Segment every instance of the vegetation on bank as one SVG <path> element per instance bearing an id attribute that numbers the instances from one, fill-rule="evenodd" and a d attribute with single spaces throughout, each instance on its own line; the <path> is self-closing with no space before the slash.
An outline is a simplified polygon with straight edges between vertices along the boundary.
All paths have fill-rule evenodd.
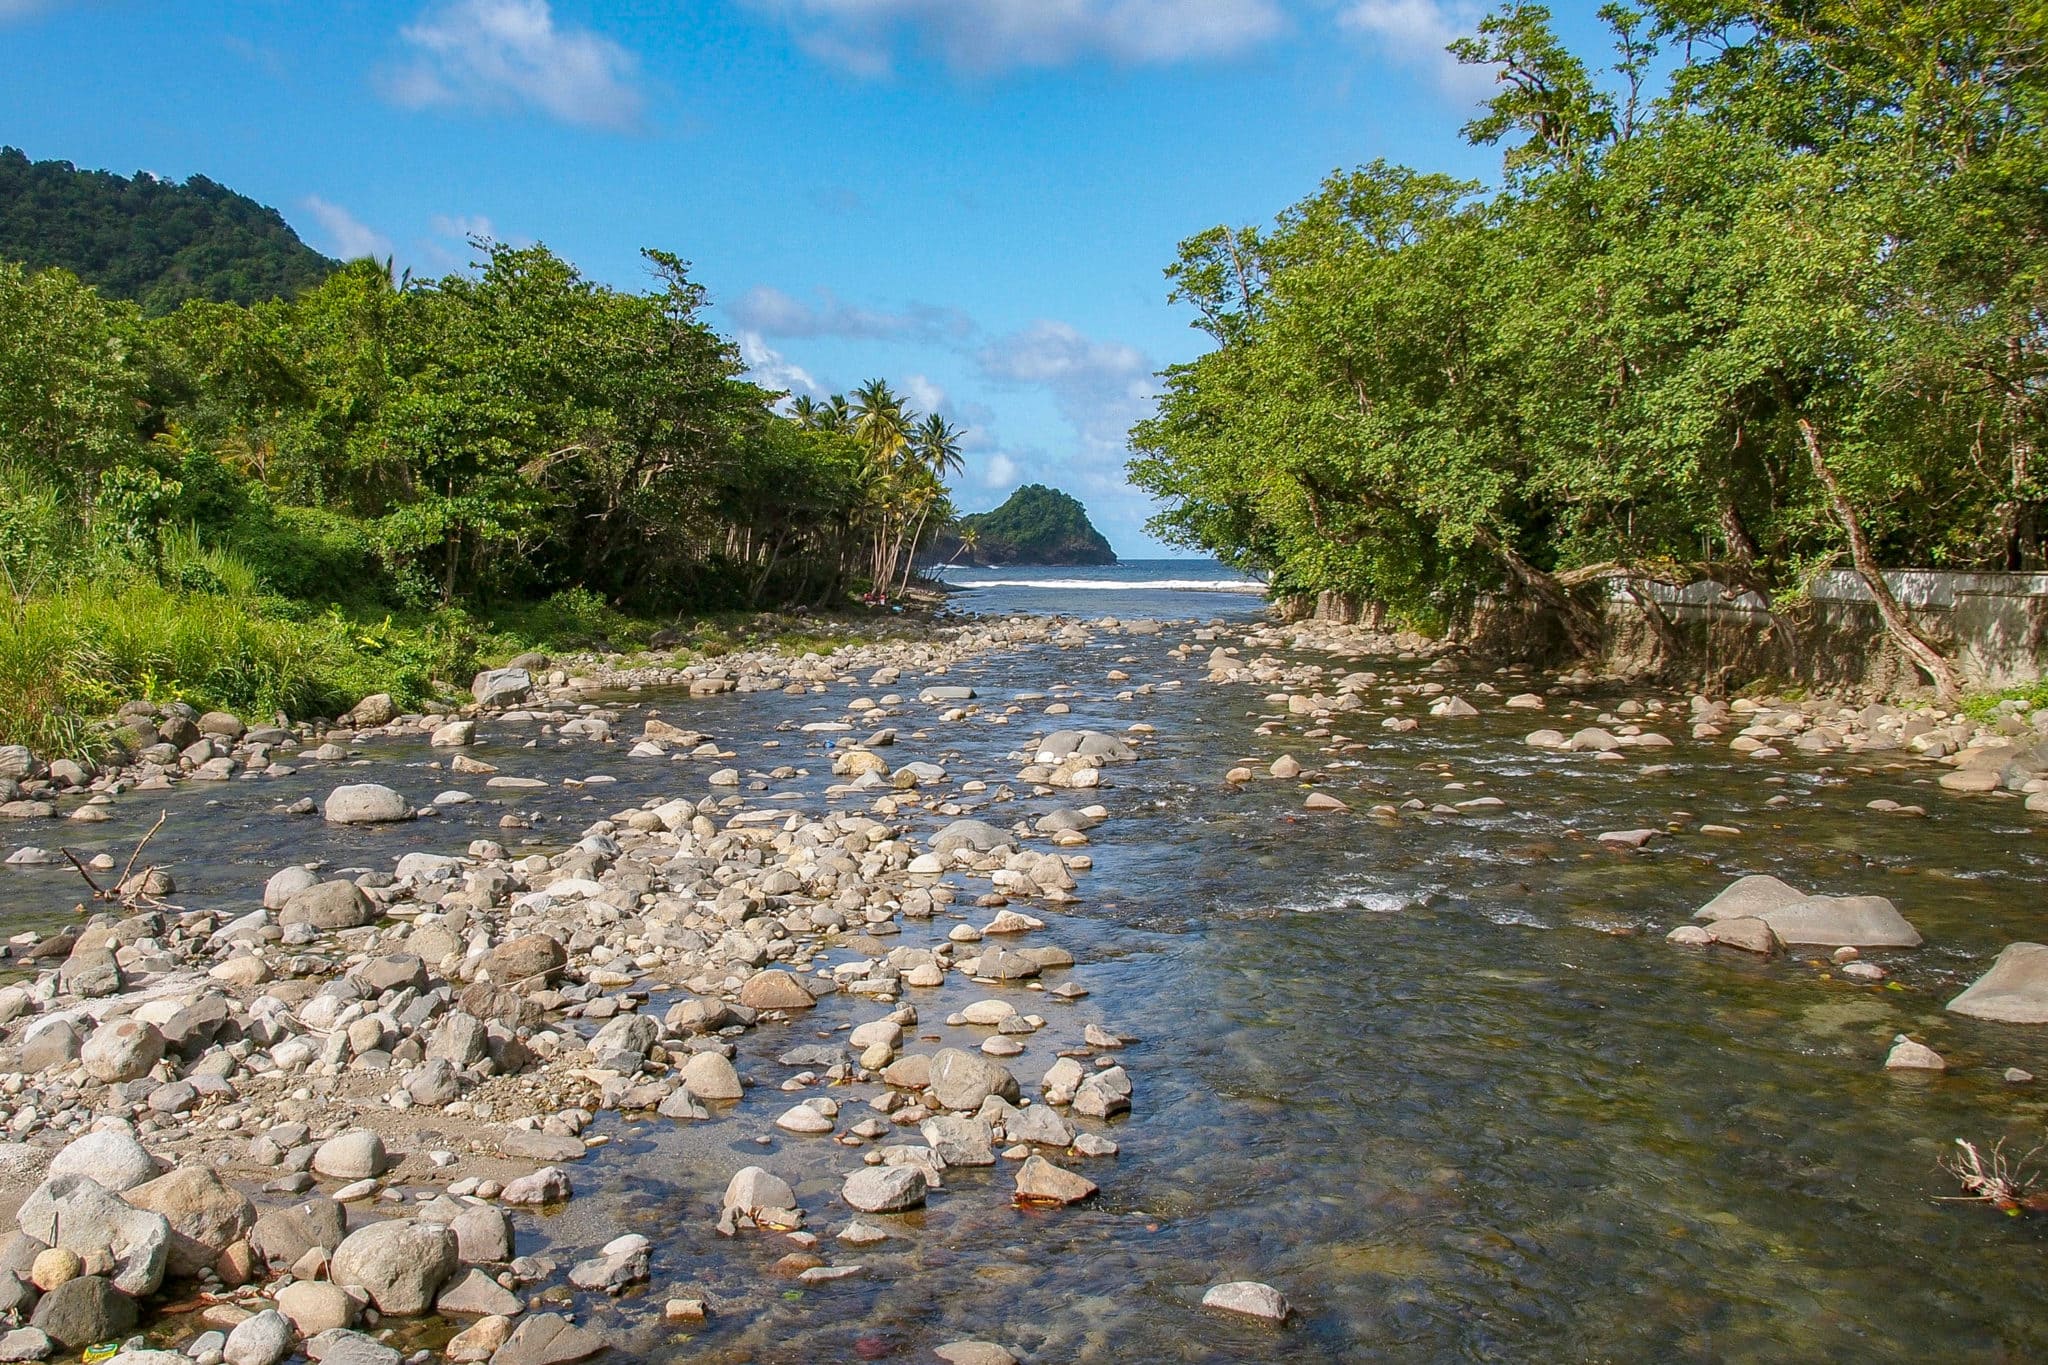
<path id="1" fill-rule="evenodd" d="M 997 509 L 959 517 L 956 528 L 936 538 L 931 556 L 944 562 L 961 558 L 978 565 L 1109 565 L 1118 562 L 1112 547 L 1091 522 L 1082 503 L 1065 493 L 1036 484 L 1019 486 Z"/>
<path id="2" fill-rule="evenodd" d="M 158 317 L 59 270 L 0 264 L 0 741 L 74 750 L 94 719 L 128 696 L 174 697 L 255 714 L 331 715 L 380 690 L 410 706 L 466 681 L 477 662 L 531 648 L 637 648 L 682 621 L 739 621 L 772 609 L 836 610 L 901 590 L 917 547 L 953 517 L 944 479 L 960 467 L 958 432 L 940 416 L 916 414 L 880 379 L 833 404 L 778 411 L 783 396 L 746 382 L 736 348 L 702 321 L 703 294 L 674 255 L 645 253 L 654 288 L 641 294 L 602 287 L 547 250 L 480 242 L 473 270 L 417 281 L 367 259 L 340 267 L 297 295 L 245 305 L 194 300 Z"/>
<path id="3" fill-rule="evenodd" d="M 277 211 L 197 175 L 182 183 L 138 172 L 132 177 L 79 169 L 64 161 L 33 162 L 19 149 L 0 146 L 0 260 L 20 261 L 32 269 L 62 267 L 112 297 L 135 302 L 149 315 L 167 314 L 190 299 L 247 304 L 294 295 L 321 282 L 340 265 L 305 245 Z"/>
<path id="4" fill-rule="evenodd" d="M 1541 601 L 1582 641 L 1595 630 L 1585 585 L 1618 574 L 1717 579 L 1775 595 L 1843 558 L 1870 580 L 1891 635 L 1948 697 L 1959 691 L 1953 666 L 1919 635 L 1883 584 L 1882 567 L 2040 568 L 2048 546 L 2042 446 L 2048 331 L 2048 21 L 2040 7 L 1965 0 L 1882 10 L 1838 0 L 1655 0 L 1641 12 L 1610 4 L 1617 60 L 1598 76 L 1556 41 L 1542 6 L 1508 5 L 1451 50 L 1496 74 L 1501 90 L 1467 136 L 1507 149 L 1499 189 L 1381 162 L 1337 175 L 1266 228 L 1216 227 L 1187 241 L 1167 277 L 1216 347 L 1168 373 L 1159 415 L 1134 429 L 1132 479 L 1165 500 L 1156 533 L 1269 574 L 1280 593 L 1346 592 L 1424 624 L 1453 618 L 1484 592 Z"/>

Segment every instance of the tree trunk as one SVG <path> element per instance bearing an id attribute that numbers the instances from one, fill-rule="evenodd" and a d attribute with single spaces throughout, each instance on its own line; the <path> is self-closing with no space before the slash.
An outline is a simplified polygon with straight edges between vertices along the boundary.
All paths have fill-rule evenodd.
<path id="1" fill-rule="evenodd" d="M 1943 705 L 1953 706 L 1961 700 L 1962 686 L 1954 666 L 1913 625 L 1890 588 L 1871 550 L 1859 517 L 1825 457 L 1817 432 L 1810 420 L 1803 416 L 1796 419 L 1815 475 L 1826 489 L 1832 508 L 1845 533 L 1853 565 L 1874 597 L 1888 634 L 1916 666 L 1928 674 Z"/>
<path id="2" fill-rule="evenodd" d="M 1512 575 L 1529 593 L 1556 612 L 1573 650 L 1580 656 L 1590 657 L 1598 653 L 1602 642 L 1600 623 L 1555 577 L 1531 564 L 1511 546 L 1483 526 L 1474 533 L 1481 546 L 1501 559 Z"/>

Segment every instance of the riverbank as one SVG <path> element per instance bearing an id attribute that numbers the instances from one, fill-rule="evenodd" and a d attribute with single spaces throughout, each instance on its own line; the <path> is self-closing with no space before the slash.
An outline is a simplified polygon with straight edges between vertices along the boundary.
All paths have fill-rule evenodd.
<path id="1" fill-rule="evenodd" d="M 1130 620 L 976 619 L 915 636 L 800 653 L 738 649 L 717 659 L 575 661 L 484 681 L 493 704 L 470 714 L 387 716 L 242 764 L 211 783 L 186 768 L 145 792 L 113 778 L 59 812 L 94 806 L 106 816 L 60 829 L 117 866 L 168 810 L 142 862 L 165 864 L 167 903 L 81 925 L 64 913 L 85 887 L 63 863 L 0 872 L 33 974 L 0 995 L 0 1162 L 17 1197 L 95 1126 L 123 1125 L 145 1154 L 219 1179 L 180 1176 L 123 1202 L 176 1207 L 183 1236 L 222 1240 L 197 1273 L 128 1297 L 154 1340 L 354 1322 L 323 1354 L 482 1356 L 498 1334 L 523 1330 L 498 1365 L 600 1346 L 637 1359 L 1353 1359 L 1359 1352 L 1493 1350 L 1639 1357 L 1682 1349 L 1832 1351 L 1850 1338 L 1961 1357 L 2032 1343 L 2023 1319 L 2002 1314 L 2010 1223 L 1931 1198 L 1952 1191 L 1930 1156 L 1956 1135 L 1985 1140 L 2035 1121 L 2041 1105 L 2005 1069 L 2048 1066 L 2048 1045 L 2016 1027 L 1948 1014 L 1946 1002 L 2025 924 L 2042 822 L 1983 756 L 2009 740 L 1949 715 L 1838 715 L 1810 703 L 1721 710 L 1681 695 L 1494 670 L 1440 646 L 1348 628 Z M 1661 941 L 1737 876 L 1767 870 L 1804 889 L 1895 897 L 1928 946 L 1868 950 L 1869 980 L 1766 939 L 1764 953 Z M 1292 1308 L 1284 1326 L 1203 1305 L 1210 1288 L 1243 1280 L 1273 1285 Z M 1854 1292 L 1880 1263 L 1935 1245 L 1924 1288 Z M 1883 1069 L 1892 1035 L 1910 1032 L 1949 1059 L 1935 1080 Z M 119 1133 L 80 1155 L 118 1184 L 149 1165 Z M 1848 1190 L 1867 1231 L 1851 1248 L 1833 1233 Z M 1827 1156 L 1824 1176 L 1788 1182 L 1774 1163 Z"/>

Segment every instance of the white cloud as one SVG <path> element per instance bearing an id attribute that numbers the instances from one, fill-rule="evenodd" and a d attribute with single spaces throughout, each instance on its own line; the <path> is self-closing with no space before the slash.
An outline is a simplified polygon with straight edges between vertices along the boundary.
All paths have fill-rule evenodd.
<path id="1" fill-rule="evenodd" d="M 352 260 L 367 256 L 383 260 L 395 254 L 391 240 L 362 222 L 345 208 L 317 196 L 308 196 L 304 201 L 305 206 L 318 222 L 325 246 L 332 255 L 344 260 Z"/>
<path id="2" fill-rule="evenodd" d="M 429 217 L 430 230 L 438 236 L 465 243 L 473 238 L 489 240 L 496 240 L 495 230 L 490 218 L 480 215 L 462 215 L 436 214 Z"/>
<path id="3" fill-rule="evenodd" d="M 733 311 L 741 326 L 765 335 L 781 337 L 838 337 L 872 339 L 962 340 L 974 330 L 971 321 L 957 310 L 915 303 L 898 312 L 863 308 L 845 303 L 827 289 L 816 290 L 817 303 L 807 303 L 771 286 L 758 286 L 743 296 Z"/>
<path id="4" fill-rule="evenodd" d="M 1386 57 L 1424 72 L 1442 92 L 1458 100 L 1476 102 L 1487 98 L 1496 88 L 1491 68 L 1462 64 L 1445 50 L 1451 41 L 1475 32 L 1481 9 L 1467 0 L 1354 0 L 1339 14 L 1340 27 L 1365 35 Z"/>
<path id="5" fill-rule="evenodd" d="M 820 396 L 825 392 L 811 374 L 766 343 L 758 332 L 742 330 L 737 336 L 742 361 L 747 367 L 747 378 L 766 389 Z"/>
<path id="6" fill-rule="evenodd" d="M 978 73 L 1016 67 L 1048 67 L 1094 56 L 1128 64 L 1160 64 L 1233 55 L 1278 35 L 1287 25 L 1278 0 L 751 0 L 756 7 L 784 17 L 800 46 L 819 58 L 865 78 L 886 75 L 892 68 L 901 42 L 935 53 L 956 69 Z"/>
<path id="7" fill-rule="evenodd" d="M 979 351 L 976 358 L 985 376 L 1002 382 L 1041 386 L 1050 392 L 1060 413 L 1086 441 L 1099 449 L 1121 452 L 1129 426 L 1148 414 L 1157 391 L 1153 381 L 1153 364 L 1143 352 L 1122 343 L 1095 341 L 1067 323 L 1043 319 L 1018 332 L 992 341 Z"/>
<path id="8" fill-rule="evenodd" d="M 1015 460 L 1007 454 L 997 452 L 981 463 L 980 481 L 987 489 L 1009 489 L 1019 481 L 1020 470 Z"/>
<path id="9" fill-rule="evenodd" d="M 547 0 L 448 0 L 400 31 L 400 38 L 413 55 L 407 63 L 384 74 L 380 83 L 386 96 L 408 108 L 455 107 L 493 111 L 530 109 L 577 126 L 631 132 L 640 126 L 646 99 L 637 87 L 638 58 L 621 45 L 592 31 L 558 25 Z"/>

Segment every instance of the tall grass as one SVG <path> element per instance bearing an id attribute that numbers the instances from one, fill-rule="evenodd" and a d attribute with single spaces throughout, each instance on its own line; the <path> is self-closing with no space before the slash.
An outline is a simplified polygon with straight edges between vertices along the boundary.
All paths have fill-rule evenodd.
<path id="1" fill-rule="evenodd" d="M 436 678 L 460 677 L 474 655 L 474 643 L 460 621 L 363 622 L 333 610 L 320 614 L 259 592 L 257 575 L 231 553 L 202 547 L 193 536 L 167 536 L 154 573 L 135 569 L 74 579 L 45 593 L 0 605 L 0 742 L 25 744 L 43 756 L 90 752 L 105 729 L 97 723 L 125 699 L 179 700 L 264 720 L 277 711 L 294 718 L 337 714 L 371 692 L 388 691 L 404 706 L 424 700 Z"/>

